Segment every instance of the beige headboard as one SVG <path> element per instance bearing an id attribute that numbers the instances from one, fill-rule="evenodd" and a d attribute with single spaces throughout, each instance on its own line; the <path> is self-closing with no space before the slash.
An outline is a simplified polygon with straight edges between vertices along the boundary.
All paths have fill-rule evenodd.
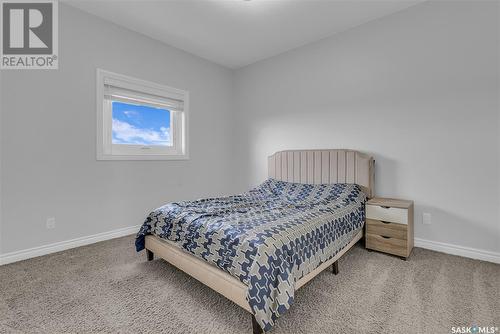
<path id="1" fill-rule="evenodd" d="M 331 149 L 327 150 L 291 150 L 278 152 L 268 157 L 268 175 L 272 178 L 283 181 L 312 184 L 333 183 L 353 183 L 362 186 L 368 197 L 373 197 L 374 193 L 374 159 L 368 155 L 354 150 L 336 149 Z"/>

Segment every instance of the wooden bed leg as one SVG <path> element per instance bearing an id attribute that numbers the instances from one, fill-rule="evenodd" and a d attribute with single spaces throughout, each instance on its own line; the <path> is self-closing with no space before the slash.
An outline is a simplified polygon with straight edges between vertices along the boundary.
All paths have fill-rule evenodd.
<path id="1" fill-rule="evenodd" d="M 151 251 L 147 249 L 146 248 L 147 261 L 152 261 L 154 258 L 154 253 Z"/>
<path id="2" fill-rule="evenodd" d="M 254 315 L 252 313 L 252 322 L 253 334 L 263 334 L 264 332 L 258 323 Z"/>
<path id="3" fill-rule="evenodd" d="M 339 273 L 338 262 L 338 260 L 336 261 L 332 264 L 332 273 L 336 275 Z"/>

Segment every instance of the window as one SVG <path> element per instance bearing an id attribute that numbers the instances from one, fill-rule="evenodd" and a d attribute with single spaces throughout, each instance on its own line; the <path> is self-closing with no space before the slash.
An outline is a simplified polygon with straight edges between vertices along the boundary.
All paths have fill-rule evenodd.
<path id="1" fill-rule="evenodd" d="M 117 74 L 98 69 L 97 74 L 97 160 L 176 160 L 188 158 L 187 143 L 187 134 L 188 92 Z"/>

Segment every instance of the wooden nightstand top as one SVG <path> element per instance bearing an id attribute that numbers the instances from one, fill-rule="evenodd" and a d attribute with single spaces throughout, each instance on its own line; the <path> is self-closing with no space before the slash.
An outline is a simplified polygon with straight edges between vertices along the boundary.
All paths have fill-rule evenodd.
<path id="1" fill-rule="evenodd" d="M 397 208 L 408 209 L 413 205 L 413 201 L 407 200 L 398 199 L 386 198 L 373 198 L 369 200 L 368 200 L 366 204 L 368 205 L 372 205 L 390 207 Z"/>

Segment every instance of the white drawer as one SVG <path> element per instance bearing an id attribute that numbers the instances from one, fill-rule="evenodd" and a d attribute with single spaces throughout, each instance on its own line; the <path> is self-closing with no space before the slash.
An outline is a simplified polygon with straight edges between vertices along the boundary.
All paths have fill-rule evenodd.
<path id="1" fill-rule="evenodd" d="M 366 218 L 370 219 L 374 219 L 389 222 L 403 224 L 408 225 L 408 210 L 399 208 L 385 207 L 374 205 L 366 205 Z"/>

